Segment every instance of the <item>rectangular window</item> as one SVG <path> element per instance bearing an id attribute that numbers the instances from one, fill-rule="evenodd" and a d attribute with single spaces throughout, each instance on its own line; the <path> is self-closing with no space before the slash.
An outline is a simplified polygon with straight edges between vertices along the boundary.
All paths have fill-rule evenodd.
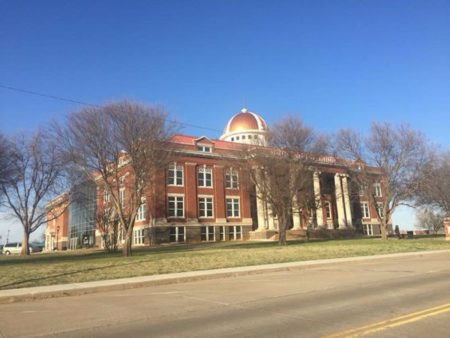
<path id="1" fill-rule="evenodd" d="M 178 243 L 185 242 L 185 227 L 171 227 L 170 230 L 170 242 Z"/>
<path id="2" fill-rule="evenodd" d="M 214 226 L 202 226 L 201 229 L 201 241 L 213 241 L 215 240 L 214 235 Z"/>
<path id="3" fill-rule="evenodd" d="M 225 187 L 228 189 L 237 189 L 239 186 L 238 173 L 234 170 L 231 168 L 227 170 L 226 169 L 225 178 Z"/>
<path id="4" fill-rule="evenodd" d="M 361 205 L 361 212 L 362 218 L 370 218 L 369 210 L 369 206 L 367 202 L 362 202 Z"/>
<path id="5" fill-rule="evenodd" d="M 136 220 L 137 221 L 141 221 L 145 220 L 145 203 L 142 203 L 139 208 L 137 213 Z"/>
<path id="6" fill-rule="evenodd" d="M 325 202 L 325 206 L 326 214 L 327 219 L 331 219 L 332 217 L 331 207 L 331 203 L 329 202 Z"/>
<path id="7" fill-rule="evenodd" d="M 123 188 L 122 187 L 119 191 L 119 199 L 121 207 L 124 208 L 125 206 L 125 189 Z"/>
<path id="8" fill-rule="evenodd" d="M 198 186 L 201 187 L 212 187 L 212 168 L 209 168 L 205 166 L 198 168 Z"/>
<path id="9" fill-rule="evenodd" d="M 104 203 L 106 203 L 110 202 L 110 196 L 109 192 L 105 189 L 104 191 L 103 198 Z"/>
<path id="10" fill-rule="evenodd" d="M 229 240 L 241 240 L 242 236 L 241 235 L 241 226 L 230 226 L 229 229 Z"/>
<path id="11" fill-rule="evenodd" d="M 220 226 L 219 229 L 220 232 L 219 237 L 220 241 L 225 241 L 225 226 Z"/>
<path id="12" fill-rule="evenodd" d="M 372 224 L 363 224 L 363 231 L 365 235 L 369 236 L 373 236 L 373 228 Z"/>
<path id="13" fill-rule="evenodd" d="M 375 183 L 373 186 L 373 195 L 376 197 L 381 197 L 382 195 L 381 188 L 381 184 L 379 183 Z"/>
<path id="14" fill-rule="evenodd" d="M 134 229 L 133 232 L 133 244 L 136 245 L 140 245 L 144 244 L 144 229 Z"/>
<path id="15" fill-rule="evenodd" d="M 169 185 L 178 186 L 183 186 L 183 167 L 181 164 L 173 163 L 169 165 L 167 178 L 168 180 L 167 184 Z"/>
<path id="16" fill-rule="evenodd" d="M 203 152 L 212 152 L 212 150 L 211 146 L 199 145 L 197 145 L 197 150 Z"/>
<path id="17" fill-rule="evenodd" d="M 240 199 L 238 198 L 226 198 L 226 214 L 228 218 L 239 218 L 240 216 Z"/>
<path id="18" fill-rule="evenodd" d="M 184 216 L 184 197 L 182 196 L 168 196 L 168 218 L 183 218 Z"/>
<path id="19" fill-rule="evenodd" d="M 381 203 L 377 203 L 377 211 L 378 215 L 382 218 L 384 218 L 384 211 L 383 204 Z"/>
<path id="20" fill-rule="evenodd" d="M 199 204 L 199 218 L 208 218 L 213 217 L 213 198 L 211 197 L 200 197 L 198 198 Z"/>

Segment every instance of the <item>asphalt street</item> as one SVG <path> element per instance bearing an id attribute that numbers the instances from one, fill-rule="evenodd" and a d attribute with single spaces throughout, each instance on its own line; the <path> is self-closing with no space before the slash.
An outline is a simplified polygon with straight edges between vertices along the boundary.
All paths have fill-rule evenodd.
<path id="1" fill-rule="evenodd" d="M 450 337 L 450 252 L 420 256 L 382 259 L 324 265 L 286 271 L 140 288 L 42 300 L 4 304 L 0 305 L 0 333 L 2 337 L 33 337 L 37 336 L 78 337 L 328 337 L 364 336 L 371 337 Z"/>

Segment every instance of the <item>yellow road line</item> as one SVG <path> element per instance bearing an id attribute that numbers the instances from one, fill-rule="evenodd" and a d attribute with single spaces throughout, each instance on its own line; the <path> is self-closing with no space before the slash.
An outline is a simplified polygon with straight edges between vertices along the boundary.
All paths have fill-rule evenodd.
<path id="1" fill-rule="evenodd" d="M 355 337 L 367 334 L 373 332 L 380 331 L 388 328 L 402 325 L 422 319 L 431 316 L 450 311 L 450 303 L 445 304 L 433 307 L 419 311 L 404 315 L 385 320 L 367 325 L 333 334 L 324 338 L 350 337 Z"/>
<path id="2" fill-rule="evenodd" d="M 405 320 L 396 322 L 391 324 L 384 325 L 376 328 L 370 329 L 348 336 L 349 337 L 357 337 L 366 335 L 372 333 L 403 325 L 409 323 L 415 322 L 428 317 L 437 315 L 443 313 L 450 312 L 450 305 L 449 307 L 436 311 L 432 312 Z"/>

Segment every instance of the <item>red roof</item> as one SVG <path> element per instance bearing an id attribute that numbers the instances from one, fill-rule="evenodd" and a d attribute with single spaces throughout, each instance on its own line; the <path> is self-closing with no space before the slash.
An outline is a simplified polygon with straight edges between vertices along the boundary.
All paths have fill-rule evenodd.
<path id="1" fill-rule="evenodd" d="M 179 144 L 196 146 L 195 145 L 197 140 L 201 139 L 201 138 L 193 136 L 185 135 L 181 134 L 177 134 L 173 136 L 172 135 L 171 142 Z M 227 149 L 225 150 L 234 149 L 238 149 L 242 147 L 242 145 L 237 143 L 220 140 L 214 139 L 210 139 L 210 140 L 216 149 Z"/>

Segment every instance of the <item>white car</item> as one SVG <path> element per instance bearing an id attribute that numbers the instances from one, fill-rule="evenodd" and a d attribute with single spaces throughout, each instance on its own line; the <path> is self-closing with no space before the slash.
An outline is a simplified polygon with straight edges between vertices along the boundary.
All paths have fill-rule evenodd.
<path id="1" fill-rule="evenodd" d="M 22 244 L 21 242 L 10 242 L 12 243 L 8 243 L 3 246 L 3 254 L 7 255 L 16 254 L 21 254 Z M 34 253 L 43 251 L 42 250 L 42 246 L 32 243 L 29 244 L 29 249 L 30 253 Z"/>
<path id="2" fill-rule="evenodd" d="M 22 243 L 18 242 L 12 242 L 4 245 L 3 250 L 3 254 L 8 255 L 15 254 L 19 254 L 21 253 Z"/>

